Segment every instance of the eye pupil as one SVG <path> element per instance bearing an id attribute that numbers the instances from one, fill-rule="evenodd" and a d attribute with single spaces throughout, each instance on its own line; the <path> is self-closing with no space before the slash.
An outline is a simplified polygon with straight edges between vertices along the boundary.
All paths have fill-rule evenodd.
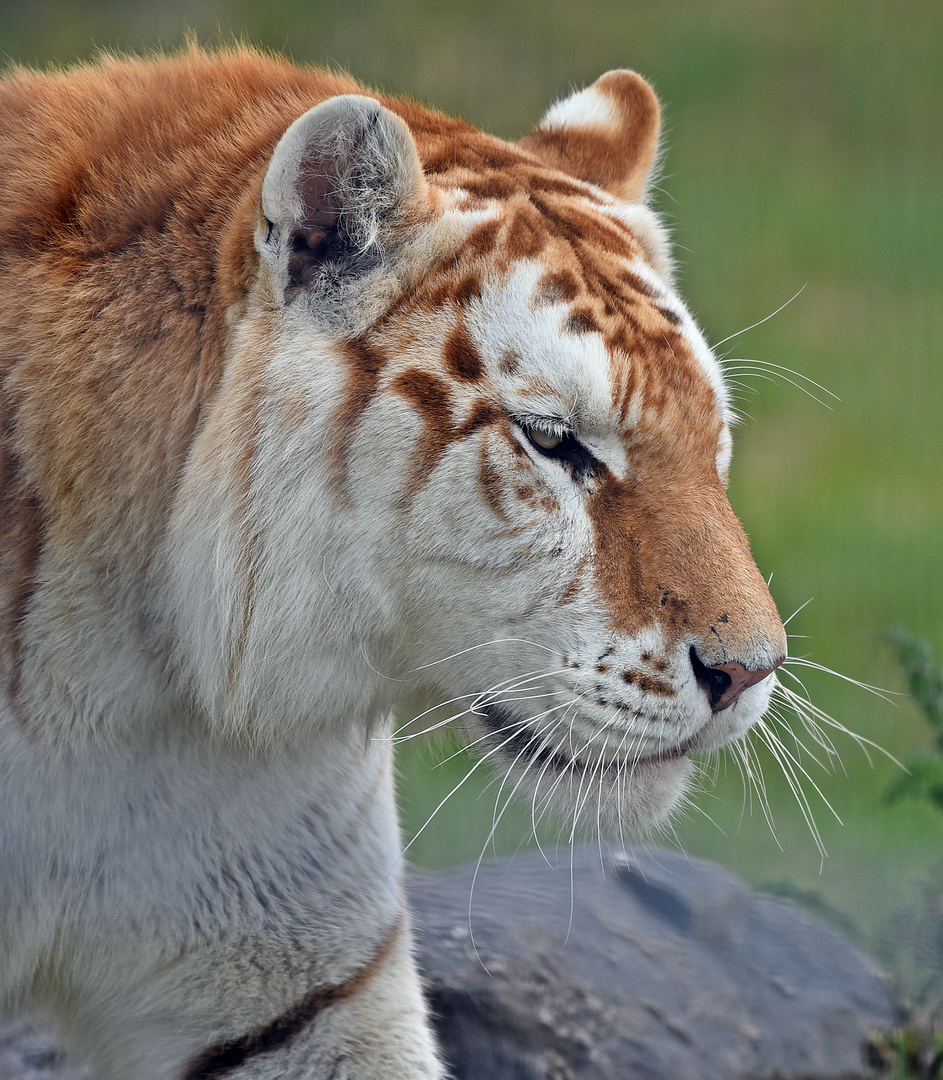
<path id="1" fill-rule="evenodd" d="M 562 442 L 562 437 L 544 432 L 532 428 L 528 433 L 530 440 L 543 450 L 551 451 L 559 447 Z"/>

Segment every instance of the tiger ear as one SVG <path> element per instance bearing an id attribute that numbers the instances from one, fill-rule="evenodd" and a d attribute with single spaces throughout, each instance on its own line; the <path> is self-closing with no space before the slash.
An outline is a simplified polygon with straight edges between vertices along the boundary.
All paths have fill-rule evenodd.
<path id="1" fill-rule="evenodd" d="M 302 293 L 322 297 L 369 273 L 385 261 L 403 235 L 424 213 L 428 204 L 428 190 L 411 133 L 404 122 L 370 98 L 352 95 L 334 97 L 308 111 L 289 127 L 276 146 L 263 182 L 260 226 L 256 235 L 256 249 L 274 271 L 277 286 L 285 303 Z"/>
<path id="2" fill-rule="evenodd" d="M 641 76 L 629 70 L 613 70 L 602 76 L 591 86 L 555 104 L 548 110 L 536 131 L 520 140 L 520 145 L 545 160 L 549 165 L 603 188 L 620 199 L 634 202 L 642 200 L 657 153 L 660 125 L 660 109 L 654 91 Z"/>

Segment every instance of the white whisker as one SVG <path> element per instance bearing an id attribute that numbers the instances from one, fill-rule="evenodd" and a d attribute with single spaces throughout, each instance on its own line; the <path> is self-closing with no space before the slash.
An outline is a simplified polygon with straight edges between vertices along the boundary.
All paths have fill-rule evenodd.
<path id="1" fill-rule="evenodd" d="M 445 804 L 493 754 L 497 753 L 515 737 L 516 732 L 501 743 L 490 749 L 477 760 L 463 777 L 439 803 L 420 828 L 403 848 L 399 858 L 402 859 L 413 844 L 428 826 Z"/>
<path id="2" fill-rule="evenodd" d="M 787 657 L 782 667 L 801 666 L 823 672 L 873 694 L 892 705 L 898 704 L 892 700 L 892 696 L 901 697 L 905 695 L 868 684 L 849 676 L 844 675 L 816 662 L 800 657 Z"/>
<path id="3" fill-rule="evenodd" d="M 409 681 L 407 680 L 398 678 L 385 674 L 375 667 L 370 660 L 367 654 L 365 643 L 361 642 L 361 653 L 365 662 L 371 671 L 387 681 L 402 683 Z"/>
<path id="4" fill-rule="evenodd" d="M 803 722 L 809 728 L 816 721 L 828 727 L 841 732 L 853 739 L 871 764 L 871 759 L 868 748 L 879 752 L 901 768 L 905 768 L 902 763 L 879 744 L 849 729 L 806 699 L 779 683 L 773 693 L 778 694 L 784 702 Z"/>
<path id="5" fill-rule="evenodd" d="M 436 660 L 418 666 L 414 671 L 421 671 L 475 651 L 492 646 L 512 643 L 525 644 L 553 654 L 556 650 L 524 638 L 508 637 L 480 643 L 458 651 Z"/>
<path id="6" fill-rule="evenodd" d="M 812 596 L 801 605 L 787 618 L 783 620 L 783 626 L 785 627 L 790 621 L 810 604 L 814 598 Z"/>
<path id="7" fill-rule="evenodd" d="M 775 381 L 781 380 L 791 385 L 828 410 L 833 411 L 832 406 L 820 398 L 807 387 L 797 380 L 807 378 L 796 373 L 798 379 L 793 379 L 783 372 L 789 369 L 784 369 L 776 372 Z M 756 378 L 771 378 L 767 372 L 759 371 L 752 371 L 746 366 L 734 367 L 733 364 L 760 364 L 760 361 L 751 361 L 741 360 L 724 362 L 722 365 L 725 375 L 729 372 L 734 375 L 740 376 L 749 375 Z M 823 392 L 834 398 L 836 396 L 826 389 L 819 387 Z M 818 386 L 813 380 L 807 379 L 810 384 Z"/>
<path id="8" fill-rule="evenodd" d="M 755 728 L 779 765 L 795 798 L 823 862 L 827 855 L 811 806 L 786 752 L 779 739 L 769 727 L 760 721 Z M 813 786 L 818 790 L 813 781 Z"/>
<path id="9" fill-rule="evenodd" d="M 728 341 L 762 325 L 777 315 L 796 299 L 806 289 L 805 283 L 793 296 L 779 307 L 764 318 L 721 340 L 714 345 L 715 350 Z"/>
<path id="10" fill-rule="evenodd" d="M 840 398 L 826 387 L 802 373 L 790 368 L 769 361 L 753 358 L 741 358 L 735 359 L 725 358 L 722 362 L 724 368 L 737 364 L 746 366 L 733 369 L 737 372 L 742 371 L 750 371 L 758 375 L 767 373 L 771 370 L 775 374 L 784 372 L 805 382 L 826 394 L 839 403 Z M 767 372 L 755 371 L 756 368 L 767 369 Z"/>

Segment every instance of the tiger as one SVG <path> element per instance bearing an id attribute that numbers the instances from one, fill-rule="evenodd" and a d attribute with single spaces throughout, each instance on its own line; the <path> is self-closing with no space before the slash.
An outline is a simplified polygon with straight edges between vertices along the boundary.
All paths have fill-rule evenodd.
<path id="1" fill-rule="evenodd" d="M 657 827 L 684 795 L 699 756 L 741 739 L 765 712 L 787 647 L 783 624 L 726 495 L 734 412 L 719 364 L 676 289 L 668 234 L 648 202 L 659 153 L 660 108 L 652 87 L 634 71 L 615 70 L 552 105 L 535 130 L 512 143 L 411 100 L 371 91 L 347 76 L 241 46 L 210 51 L 191 44 L 178 53 L 140 58 L 110 55 L 64 70 L 11 69 L 0 83 L 0 493 L 0 952 L 0 997 L 7 1008 L 40 1007 L 102 1080 L 302 1079 L 413 1080 L 444 1077 L 414 957 L 394 794 L 392 719 L 443 707 L 525 798 L 620 837 Z"/>

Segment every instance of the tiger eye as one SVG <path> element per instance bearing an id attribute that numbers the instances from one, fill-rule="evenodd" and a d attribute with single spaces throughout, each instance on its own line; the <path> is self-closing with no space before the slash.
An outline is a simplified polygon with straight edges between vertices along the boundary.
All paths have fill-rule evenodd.
<path id="1" fill-rule="evenodd" d="M 551 451 L 559 447 L 562 441 L 562 437 L 557 435 L 548 434 L 537 429 L 531 429 L 528 434 L 533 443 L 541 449 Z"/>

